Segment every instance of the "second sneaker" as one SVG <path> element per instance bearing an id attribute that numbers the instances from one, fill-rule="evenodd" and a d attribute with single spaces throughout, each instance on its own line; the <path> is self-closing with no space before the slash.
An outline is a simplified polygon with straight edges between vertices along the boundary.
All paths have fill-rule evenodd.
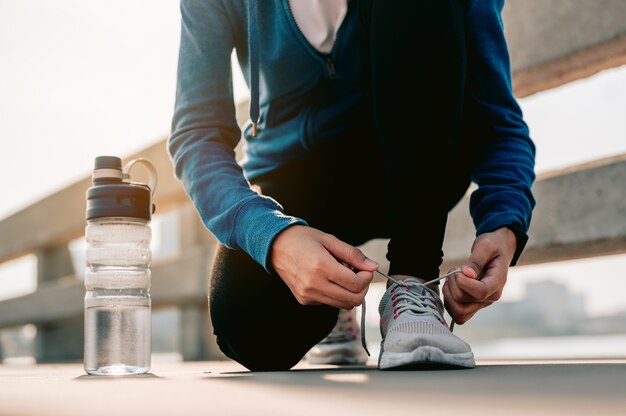
<path id="1" fill-rule="evenodd" d="M 306 361 L 312 364 L 365 364 L 368 359 L 367 353 L 361 344 L 361 339 L 358 325 L 356 321 L 356 309 L 349 310 L 341 310 L 340 308 L 337 323 L 329 335 L 313 347 L 305 356 Z"/>

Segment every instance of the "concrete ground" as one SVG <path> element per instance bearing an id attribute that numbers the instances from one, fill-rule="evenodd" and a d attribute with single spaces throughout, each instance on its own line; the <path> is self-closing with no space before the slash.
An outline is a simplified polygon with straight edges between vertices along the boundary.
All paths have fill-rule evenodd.
<path id="1" fill-rule="evenodd" d="M 593 415 L 626 414 L 626 360 L 560 361 L 482 362 L 474 370 L 457 370 L 381 372 L 373 365 L 356 367 L 310 366 L 303 364 L 288 372 L 252 373 L 232 362 L 208 362 L 155 364 L 150 375 L 123 378 L 85 376 L 80 365 L 0 366 L 0 415 L 184 415 L 369 415 L 456 414 L 465 416 L 474 414 L 523 415 Z"/>

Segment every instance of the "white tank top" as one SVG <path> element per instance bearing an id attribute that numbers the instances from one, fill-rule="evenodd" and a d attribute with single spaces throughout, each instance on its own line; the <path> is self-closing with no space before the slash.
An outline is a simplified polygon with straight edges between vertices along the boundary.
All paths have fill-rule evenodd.
<path id="1" fill-rule="evenodd" d="M 336 36 L 337 32 L 343 21 L 347 11 L 347 4 L 348 0 L 289 0 L 290 7 L 294 18 L 299 28 L 305 37 L 314 48 L 320 52 L 327 54 L 331 52 Z"/>

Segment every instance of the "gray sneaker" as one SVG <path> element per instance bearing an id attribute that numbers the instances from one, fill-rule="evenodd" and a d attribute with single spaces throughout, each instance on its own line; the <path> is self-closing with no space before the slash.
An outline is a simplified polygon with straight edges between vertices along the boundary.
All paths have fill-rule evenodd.
<path id="1" fill-rule="evenodd" d="M 305 356 L 305 360 L 312 364 L 364 364 L 368 361 L 368 356 L 361 343 L 361 339 L 358 324 L 356 320 L 356 310 L 353 309 L 349 311 L 340 309 L 337 322 L 335 326 L 327 337 L 314 346 Z"/>
<path id="2" fill-rule="evenodd" d="M 438 294 L 422 284 L 417 279 L 409 278 L 401 282 L 395 283 L 390 286 L 382 297 L 379 309 L 381 317 L 381 332 L 382 336 L 381 351 L 379 358 L 379 368 L 382 370 L 404 368 L 453 367 L 475 368 L 474 356 L 469 345 L 453 334 L 448 327 L 443 317 L 443 305 Z"/>

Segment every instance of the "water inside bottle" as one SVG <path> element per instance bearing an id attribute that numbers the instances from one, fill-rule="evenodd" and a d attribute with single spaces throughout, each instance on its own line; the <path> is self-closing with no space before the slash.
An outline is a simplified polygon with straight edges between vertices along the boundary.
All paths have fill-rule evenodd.
<path id="1" fill-rule="evenodd" d="M 107 299 L 102 297 L 95 299 L 86 300 L 85 319 L 85 349 L 84 366 L 87 373 L 97 375 L 117 375 L 146 373 L 150 367 L 150 339 L 151 333 L 150 300 L 143 298 L 131 299 L 117 296 Z"/>

